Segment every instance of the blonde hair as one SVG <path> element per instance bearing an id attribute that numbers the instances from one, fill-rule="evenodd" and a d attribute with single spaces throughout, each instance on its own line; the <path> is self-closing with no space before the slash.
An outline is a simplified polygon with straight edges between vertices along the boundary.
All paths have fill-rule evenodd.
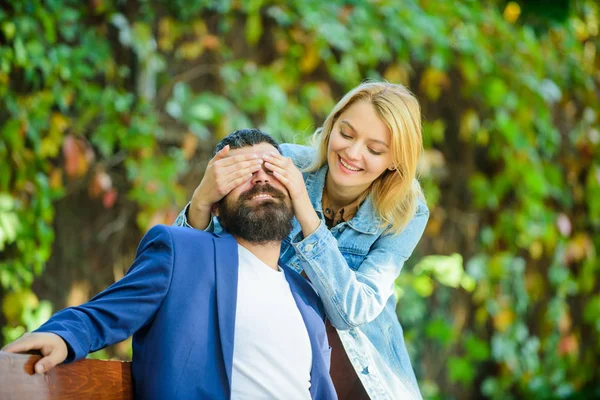
<path id="1" fill-rule="evenodd" d="M 422 190 L 416 176 L 418 160 L 423 150 L 420 106 L 416 98 L 407 88 L 402 85 L 385 82 L 364 82 L 347 93 L 335 106 L 321 127 L 315 131 L 312 138 L 317 156 L 305 171 L 315 171 L 327 162 L 327 152 L 331 133 L 338 118 L 349 106 L 359 101 L 369 101 L 373 106 L 378 116 L 387 125 L 392 138 L 390 147 L 395 170 L 387 170 L 373 182 L 369 189 L 374 207 L 382 221 L 382 225 L 387 231 L 397 234 L 401 232 L 416 213 L 418 199 L 424 199 Z"/>

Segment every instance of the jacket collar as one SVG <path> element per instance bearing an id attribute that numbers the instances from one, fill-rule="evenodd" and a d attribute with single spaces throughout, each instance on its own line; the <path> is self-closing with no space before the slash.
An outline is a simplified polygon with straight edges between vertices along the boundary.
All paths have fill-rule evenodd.
<path id="1" fill-rule="evenodd" d="M 228 393 L 231 393 L 231 382 L 234 342 L 234 336 L 237 300 L 238 276 L 239 261 L 238 258 L 237 243 L 233 237 L 229 234 L 223 233 L 214 237 L 215 263 L 215 268 L 217 315 L 222 354 L 224 362 L 229 386 Z"/>
<path id="2" fill-rule="evenodd" d="M 351 228 L 361 233 L 372 235 L 376 234 L 380 234 L 385 230 L 381 226 L 382 221 L 375 211 L 370 194 L 359 208 L 356 214 L 348 223 Z M 312 173 L 305 173 L 305 182 L 307 190 L 313 206 L 319 217 L 323 220 L 324 218 L 322 207 L 322 195 L 328 170 L 327 164 L 324 164 L 320 169 Z"/>

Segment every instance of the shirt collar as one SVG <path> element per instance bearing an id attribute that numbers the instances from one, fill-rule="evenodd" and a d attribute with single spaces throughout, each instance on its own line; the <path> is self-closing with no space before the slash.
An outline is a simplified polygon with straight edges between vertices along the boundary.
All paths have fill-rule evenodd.
<path id="1" fill-rule="evenodd" d="M 361 204 L 366 198 L 368 195 L 368 190 L 364 192 L 356 199 L 351 203 L 340 208 L 336 210 L 333 208 L 326 189 L 324 185 L 322 199 L 322 204 L 323 210 L 325 217 L 333 221 L 333 227 L 339 223 L 344 222 L 349 222 L 356 214 Z"/>

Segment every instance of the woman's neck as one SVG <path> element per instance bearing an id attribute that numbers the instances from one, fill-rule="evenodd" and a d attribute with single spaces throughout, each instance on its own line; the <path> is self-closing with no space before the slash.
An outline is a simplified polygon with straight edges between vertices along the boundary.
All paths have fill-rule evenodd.
<path id="1" fill-rule="evenodd" d="M 336 210 L 350 204 L 360 197 L 360 196 L 367 188 L 355 187 L 341 187 L 335 184 L 329 174 L 327 174 L 325 188 L 328 198 L 331 203 L 332 207 Z"/>

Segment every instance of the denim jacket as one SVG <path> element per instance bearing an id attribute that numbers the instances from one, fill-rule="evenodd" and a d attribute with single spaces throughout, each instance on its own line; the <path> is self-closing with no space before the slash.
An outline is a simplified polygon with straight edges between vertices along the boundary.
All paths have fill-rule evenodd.
<path id="1" fill-rule="evenodd" d="M 349 358 L 366 391 L 372 400 L 385 399 L 422 399 L 404 342 L 403 332 L 396 315 L 396 301 L 394 293 L 394 283 L 401 270 L 405 260 L 410 256 L 422 235 L 430 212 L 421 201 L 413 218 L 399 235 L 385 234 L 369 196 L 362 204 L 356 214 L 350 221 L 341 223 L 329 230 L 325 224 L 322 206 L 322 194 L 328 168 L 325 164 L 317 171 L 303 174 L 307 190 L 313 206 L 321 220 L 320 226 L 308 237 L 303 236 L 300 224 L 294 218 L 292 233 L 282 242 L 280 262 L 299 272 L 304 270 L 320 296 L 331 324 L 336 328 Z M 314 149 L 297 145 L 281 144 L 283 155 L 290 157 L 298 168 L 305 168 L 314 156 Z M 187 226 L 186 207 L 176 220 L 175 225 Z M 215 217 L 207 229 L 217 231 L 221 228 Z"/>

